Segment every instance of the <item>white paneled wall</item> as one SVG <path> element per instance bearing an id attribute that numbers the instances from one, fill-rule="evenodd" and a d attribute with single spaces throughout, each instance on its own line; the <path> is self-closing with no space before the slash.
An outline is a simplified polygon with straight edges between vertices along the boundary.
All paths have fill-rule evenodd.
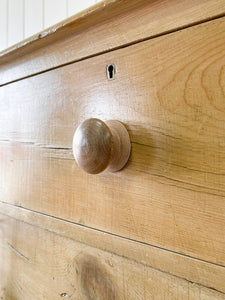
<path id="1" fill-rule="evenodd" d="M 24 30 L 23 25 L 23 17 L 24 5 L 23 0 L 8 0 L 7 11 L 8 9 L 8 13 L 7 32 L 8 30 L 7 41 L 8 45 L 10 45 L 14 44 L 23 39 L 24 34 L 23 33 Z"/>
<path id="2" fill-rule="evenodd" d="M 55 24 L 68 17 L 79 12 L 88 7 L 100 1 L 101 0 L 0 0 L 0 51 L 15 44 L 28 37 Z"/>
<path id="3" fill-rule="evenodd" d="M 4 50 L 7 46 L 7 12 L 7 0 L 0 0 L 0 52 L 3 48 Z"/>
<path id="4" fill-rule="evenodd" d="M 36 33 L 42 30 L 44 22 L 43 21 L 43 10 L 44 12 L 43 1 L 41 0 L 24 0 L 24 38 L 27 38 L 35 33 Z"/>
<path id="5" fill-rule="evenodd" d="M 65 0 L 45 0 L 44 3 L 44 26 L 45 28 L 50 26 L 54 24 L 55 23 L 59 22 L 67 17 L 67 1 Z M 78 2 L 80 1 L 76 1 L 74 2 Z"/>
<path id="6" fill-rule="evenodd" d="M 91 0 L 79 1 L 69 0 L 67 1 L 68 3 L 68 11 L 70 15 L 76 14 L 77 12 L 81 11 L 97 2 L 98 2 L 100 1 L 95 1 Z"/>

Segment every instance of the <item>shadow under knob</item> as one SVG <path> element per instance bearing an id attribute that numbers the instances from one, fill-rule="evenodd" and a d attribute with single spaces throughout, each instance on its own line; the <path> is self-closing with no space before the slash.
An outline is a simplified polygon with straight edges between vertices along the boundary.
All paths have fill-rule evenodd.
<path id="1" fill-rule="evenodd" d="M 114 120 L 104 122 L 98 119 L 92 118 L 84 121 L 77 129 L 74 135 L 73 142 L 73 153 L 76 161 L 80 168 L 87 172 L 87 173 L 94 174 L 100 173 L 106 169 L 112 172 L 118 171 L 124 167 L 128 160 L 130 155 L 131 147 L 130 138 L 126 128 L 121 122 Z"/>

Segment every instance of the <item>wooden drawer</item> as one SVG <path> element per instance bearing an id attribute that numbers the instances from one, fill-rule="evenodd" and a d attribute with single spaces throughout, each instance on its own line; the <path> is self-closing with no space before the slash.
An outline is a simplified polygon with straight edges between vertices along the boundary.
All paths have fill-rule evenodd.
<path id="1" fill-rule="evenodd" d="M 225 230 L 224 205 L 225 187 L 224 178 L 225 170 L 224 91 L 225 75 L 224 71 L 225 59 L 225 19 L 223 18 L 196 26 L 72 64 L 1 87 L 0 118 L 1 158 L 1 201 L 9 203 L 117 235 L 222 265 L 225 264 L 224 238 Z M 122 121 L 127 126 L 132 142 L 132 153 L 127 166 L 124 170 L 113 174 L 106 172 L 95 176 L 86 174 L 78 168 L 73 158 L 71 146 L 74 132 L 80 122 L 91 117 L 96 117 L 104 120 L 115 119 Z M 108 81 L 106 77 L 106 65 L 113 62 L 118 66 L 115 81 Z"/>
<path id="2" fill-rule="evenodd" d="M 225 66 L 225 22 L 223 0 L 215 1 L 158 0 L 154 1 L 137 0 L 108 0 L 79 15 L 7 51 L 0 60 L 0 282 L 0 298 L 5 300 L 56 299 L 88 300 L 133 299 L 225 299 L 225 210 L 224 206 L 225 188 Z M 115 173 L 104 172 L 97 175 L 89 175 L 80 170 L 73 158 L 72 145 L 74 131 L 81 122 L 92 117 L 104 120 L 114 119 L 124 123 L 130 135 L 132 146 L 131 155 L 125 169 Z M 106 66 L 113 62 L 117 69 L 115 80 L 109 81 L 106 75 Z"/>
<path id="3" fill-rule="evenodd" d="M 214 290 L 195 284 L 191 284 L 186 280 L 158 270 L 117 255 L 90 246 L 86 244 L 77 242 L 74 239 L 65 237 L 65 232 L 61 235 L 56 234 L 39 226 L 32 226 L 23 221 L 19 221 L 12 218 L 6 217 L 0 213 L 0 219 L 2 223 L 0 234 L 0 243 L 1 263 L 0 267 L 3 275 L 0 281 L 0 297 L 5 300 L 14 299 L 21 300 L 40 299 L 58 299 L 87 300 L 91 299 L 106 300 L 123 299 L 136 300 L 143 299 L 194 300 L 198 299 L 211 300 L 220 300 L 225 299 L 224 295 Z M 103 245 L 105 243 L 103 238 L 97 238 L 98 246 Z M 217 283 L 223 284 L 222 278 L 218 277 Z M 70 227 L 71 237 L 74 233 L 74 227 Z M 88 234 L 83 232 L 87 241 Z M 141 249 L 135 248 L 137 252 Z"/>
<path id="4" fill-rule="evenodd" d="M 89 57 L 94 56 L 147 39 L 209 20 L 225 15 L 224 0 L 219 0 L 215 1 L 209 0 L 156 0 L 152 1 L 146 0 L 107 0 L 94 6 L 42 32 L 37 34 L 18 45 L 13 46 L 2 53 L 0 51 L 0 86 L 17 80 L 73 62 L 79 61 Z"/>

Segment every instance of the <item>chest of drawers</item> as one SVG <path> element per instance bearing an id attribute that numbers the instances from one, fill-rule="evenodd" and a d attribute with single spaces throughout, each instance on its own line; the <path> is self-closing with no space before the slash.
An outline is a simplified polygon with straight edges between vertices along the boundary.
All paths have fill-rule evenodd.
<path id="1" fill-rule="evenodd" d="M 225 9 L 223 1 L 106 1 L 2 53 L 0 69 L 0 235 L 0 299 L 221 299 L 225 299 L 225 204 L 225 30 Z M 131 140 L 131 153 L 128 163 L 121 171 L 113 173 L 106 171 L 96 175 L 85 174 L 76 164 L 72 152 L 72 141 L 75 130 L 81 122 L 90 118 L 121 121 L 127 129 Z M 106 69 L 112 64 L 115 68 L 115 80 L 109 80 Z"/>

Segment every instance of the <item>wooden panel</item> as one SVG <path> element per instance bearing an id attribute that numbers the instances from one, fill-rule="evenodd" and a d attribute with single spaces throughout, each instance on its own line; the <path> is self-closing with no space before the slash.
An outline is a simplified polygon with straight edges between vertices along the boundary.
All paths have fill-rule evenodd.
<path id="1" fill-rule="evenodd" d="M 5 203 L 0 203 L 0 210 L 2 214 L 46 230 L 79 242 L 123 257 L 136 262 L 141 263 L 146 266 L 180 277 L 184 279 L 213 289 L 225 293 L 225 288 L 224 284 L 225 280 L 225 268 L 221 266 L 199 260 L 160 248 L 133 241 L 110 234 L 82 226 L 57 218 L 37 213 L 21 208 L 16 207 Z"/>
<path id="2" fill-rule="evenodd" d="M 24 9 L 23 11 L 24 5 L 23 0 L 8 0 L 8 47 L 17 43 L 22 40 L 23 40 L 24 36 L 24 25 L 23 21 L 24 15 L 23 16 L 24 11 Z"/>
<path id="3" fill-rule="evenodd" d="M 24 24 L 24 38 L 26 38 L 35 34 L 43 29 L 43 0 L 25 0 Z"/>
<path id="4" fill-rule="evenodd" d="M 1 51 L 7 48 L 7 0 L 0 0 L 0 51 Z"/>
<path id="5" fill-rule="evenodd" d="M 224 240 L 225 226 L 224 195 L 225 155 L 223 149 L 225 139 L 224 122 L 224 96 L 223 85 L 225 78 L 224 68 L 225 62 L 225 18 L 204 24 L 110 53 L 12 84 L 2 87 L 0 114 L 1 160 L 1 201 L 9 202 L 133 239 L 223 265 L 225 264 Z M 72 158 L 71 144 L 75 127 L 83 120 L 90 117 L 98 117 L 104 119 L 119 119 L 127 125 L 132 141 L 132 154 L 127 169 L 114 174 L 106 173 L 97 176 L 87 175 L 78 169 Z M 106 64 L 114 61 L 118 70 L 115 81 L 107 81 L 105 73 Z"/>
<path id="6" fill-rule="evenodd" d="M 209 0 L 150 0 L 109 0 L 101 2 L 97 5 L 82 12 L 62 23 L 29 39 L 22 42 L 14 47 L 3 52 L 0 61 L 1 65 L 0 78 L 0 85 L 21 78 L 71 62 L 79 60 L 107 51 L 167 32 L 181 28 L 220 16 L 225 14 L 224 0 L 219 0 L 215 1 Z"/>
<path id="7" fill-rule="evenodd" d="M 66 0 L 45 0 L 44 3 L 44 27 L 46 28 L 55 24 L 59 22 L 67 17 L 67 13 L 66 9 L 67 5 Z"/>
<path id="8" fill-rule="evenodd" d="M 70 299 L 128 299 L 132 300 L 143 299 L 205 299 L 225 299 L 225 295 L 217 292 L 170 275 L 107 252 L 81 244 L 75 241 L 42 229 L 9 218 L 1 215 L 0 249 L 1 253 L 0 258 L 0 272 L 1 276 L 0 291 L 2 299 L 55 299 L 60 299 L 66 297 Z"/>

